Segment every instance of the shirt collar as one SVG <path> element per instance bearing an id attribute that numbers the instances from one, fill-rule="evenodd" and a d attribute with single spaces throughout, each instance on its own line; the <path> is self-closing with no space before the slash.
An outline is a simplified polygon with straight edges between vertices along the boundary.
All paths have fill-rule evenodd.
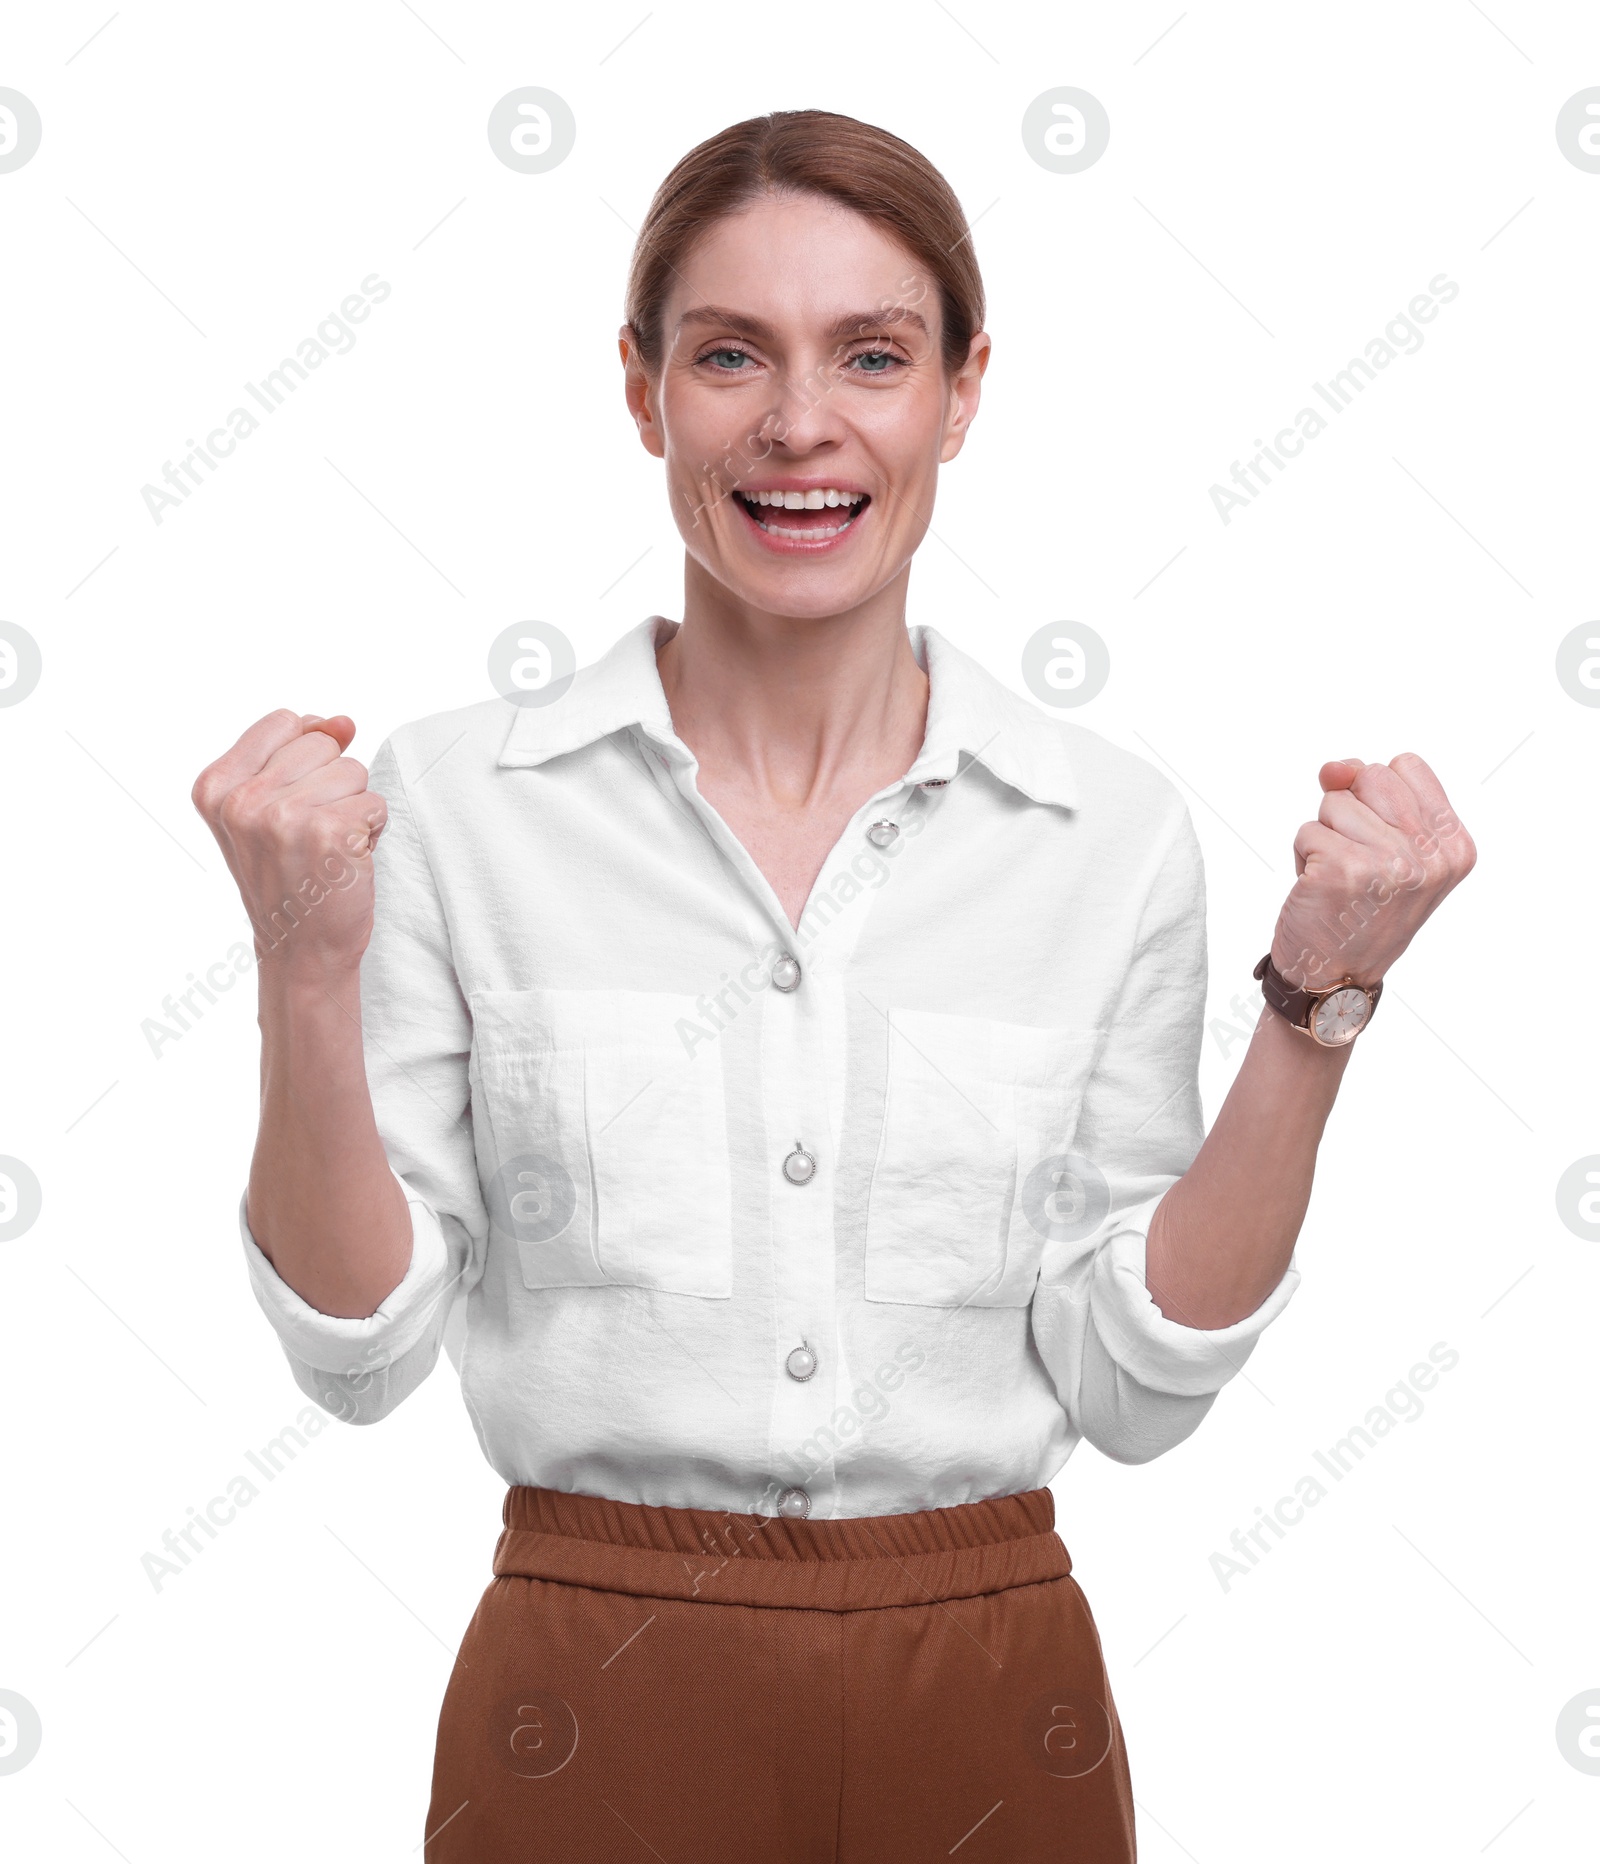
<path id="1" fill-rule="evenodd" d="M 656 647 L 678 625 L 661 616 L 652 616 L 623 635 L 599 660 L 578 670 L 564 694 L 548 705 L 518 706 L 498 762 L 501 767 L 538 766 L 553 757 L 582 748 L 621 729 L 638 726 L 665 748 L 688 751 L 676 736 L 656 664 Z"/>
<path id="2" fill-rule="evenodd" d="M 1003 782 L 1037 802 L 1076 808 L 1078 799 L 1063 725 L 1002 684 L 989 671 L 930 627 L 914 623 L 908 630 L 914 652 L 929 677 L 929 704 L 923 746 L 907 778 L 916 782 L 955 778 L 975 760 Z"/>
<path id="3" fill-rule="evenodd" d="M 1013 692 L 929 626 L 914 624 L 908 630 L 913 651 L 929 677 L 929 705 L 923 745 L 905 780 L 919 783 L 953 779 L 975 760 L 1002 781 L 1037 802 L 1076 808 L 1077 794 L 1062 725 Z M 680 625 L 662 616 L 651 616 L 623 635 L 597 662 L 578 670 L 563 697 L 548 706 L 518 706 L 498 762 L 501 767 L 533 767 L 628 728 L 637 728 L 673 761 L 693 762 L 692 755 L 674 731 L 656 663 L 656 647 Z"/>

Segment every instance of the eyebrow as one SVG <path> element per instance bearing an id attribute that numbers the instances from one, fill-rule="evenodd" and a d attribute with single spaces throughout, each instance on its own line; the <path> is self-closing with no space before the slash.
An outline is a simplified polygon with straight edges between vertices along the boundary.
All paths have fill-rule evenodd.
<path id="1" fill-rule="evenodd" d="M 823 333 L 832 339 L 844 339 L 855 333 L 903 323 L 912 326 L 926 336 L 930 333 L 925 319 L 916 311 L 906 306 L 886 311 L 847 313 L 833 320 Z M 759 341 L 773 341 L 777 334 L 773 327 L 757 317 L 728 308 L 705 305 L 690 308 L 683 313 L 679 321 L 679 328 L 690 325 L 714 325 L 730 329 Z"/>

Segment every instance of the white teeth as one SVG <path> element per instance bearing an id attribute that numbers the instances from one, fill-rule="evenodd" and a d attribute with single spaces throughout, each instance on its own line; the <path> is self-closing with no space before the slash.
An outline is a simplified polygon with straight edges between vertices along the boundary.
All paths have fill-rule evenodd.
<path id="1" fill-rule="evenodd" d="M 771 534 L 802 541 L 816 541 L 834 537 L 844 530 L 852 520 L 847 518 L 843 523 L 835 526 L 822 528 L 776 527 L 764 524 L 759 527 Z"/>
<path id="2" fill-rule="evenodd" d="M 840 521 L 834 525 L 813 527 L 778 526 L 753 517 L 758 527 L 769 534 L 790 540 L 807 541 L 820 541 L 838 536 L 855 521 L 856 513 L 852 510 L 841 516 Z"/>
<path id="3" fill-rule="evenodd" d="M 837 506 L 855 506 L 863 497 L 861 493 L 843 491 L 836 488 L 815 488 L 804 492 L 777 490 L 740 493 L 747 502 L 790 509 L 818 509 Z"/>

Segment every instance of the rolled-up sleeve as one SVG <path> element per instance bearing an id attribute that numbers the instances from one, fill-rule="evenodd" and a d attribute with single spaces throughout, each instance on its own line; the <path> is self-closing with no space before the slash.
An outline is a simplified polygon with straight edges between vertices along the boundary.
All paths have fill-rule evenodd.
<path id="1" fill-rule="evenodd" d="M 375 925 L 360 973 L 364 1059 L 378 1132 L 412 1218 L 412 1252 L 406 1274 L 370 1317 L 331 1317 L 313 1308 L 280 1277 L 251 1234 L 241 1198 L 240 1225 L 251 1288 L 283 1346 L 297 1384 L 323 1408 L 351 1423 L 374 1423 L 392 1411 L 433 1369 L 450 1320 L 481 1279 L 488 1223 L 477 1175 L 470 1116 L 471 1017 L 456 978 L 449 929 L 392 741 L 386 741 L 372 759 L 370 784 L 388 803 L 388 823 L 375 851 Z"/>
<path id="2" fill-rule="evenodd" d="M 1240 1371 L 1264 1329 L 1286 1307 L 1300 1279 L 1293 1257 L 1278 1284 L 1253 1313 L 1222 1329 L 1193 1328 L 1157 1308 L 1145 1284 L 1145 1241 L 1156 1206 L 1192 1163 L 1204 1135 L 1197 1074 L 1207 986 L 1204 872 L 1190 815 L 1174 791 L 1175 813 L 1154 848 L 1123 984 L 1082 1099 L 1069 1167 L 1082 1182 L 1080 1204 L 1100 1217 L 1083 1237 L 1067 1226 L 1047 1240 L 1031 1310 L 1034 1339 L 1074 1429 L 1109 1457 L 1128 1464 L 1150 1460 L 1192 1435 L 1224 1385 Z"/>

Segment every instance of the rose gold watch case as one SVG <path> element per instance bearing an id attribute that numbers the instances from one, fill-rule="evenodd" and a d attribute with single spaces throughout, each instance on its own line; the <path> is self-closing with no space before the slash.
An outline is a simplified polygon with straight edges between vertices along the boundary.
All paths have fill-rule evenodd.
<path id="1" fill-rule="evenodd" d="M 1350 1046 L 1366 1028 L 1374 1011 L 1376 1000 L 1370 987 L 1363 986 L 1348 978 L 1337 982 L 1314 994 L 1304 1023 L 1291 1025 L 1304 1033 L 1319 1046 L 1337 1050 Z M 1356 990 L 1366 999 L 1367 1009 L 1359 1025 L 1340 1041 L 1326 1042 L 1316 1031 L 1316 1020 L 1320 1010 L 1329 998 L 1346 990 Z"/>

